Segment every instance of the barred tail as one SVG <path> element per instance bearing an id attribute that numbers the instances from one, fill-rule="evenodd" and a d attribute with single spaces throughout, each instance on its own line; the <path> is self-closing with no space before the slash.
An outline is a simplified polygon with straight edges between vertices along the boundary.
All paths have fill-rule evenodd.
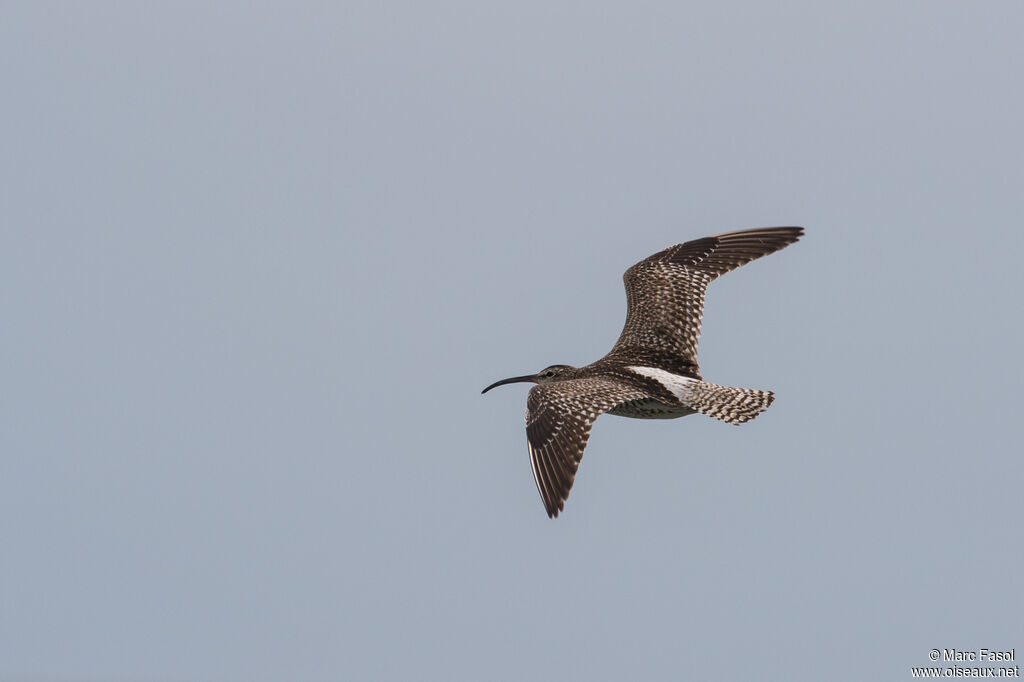
<path id="1" fill-rule="evenodd" d="M 689 394 L 686 401 L 689 406 L 703 414 L 731 424 L 741 424 L 753 419 L 770 406 L 774 399 L 773 392 L 751 389 L 726 387 L 700 381 L 689 386 Z"/>

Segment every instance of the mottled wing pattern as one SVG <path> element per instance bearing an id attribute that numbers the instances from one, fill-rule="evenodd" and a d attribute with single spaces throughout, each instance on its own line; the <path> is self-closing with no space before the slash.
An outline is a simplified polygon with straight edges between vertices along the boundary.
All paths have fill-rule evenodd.
<path id="1" fill-rule="evenodd" d="M 641 388 L 628 386 L 612 379 L 590 377 L 537 385 L 529 391 L 526 427 L 531 465 L 536 483 L 549 517 L 555 517 L 563 509 L 584 451 L 593 423 L 599 415 L 625 402 L 649 397 L 649 393 Z"/>
<path id="2" fill-rule="evenodd" d="M 801 227 L 775 227 L 731 232 L 688 242 L 665 249 L 629 268 L 624 275 L 628 309 L 626 322 L 618 340 L 606 360 L 625 359 L 634 364 L 646 364 L 700 379 L 697 352 L 706 288 L 709 283 L 721 275 L 760 257 L 777 251 L 797 241 L 804 232 Z"/>

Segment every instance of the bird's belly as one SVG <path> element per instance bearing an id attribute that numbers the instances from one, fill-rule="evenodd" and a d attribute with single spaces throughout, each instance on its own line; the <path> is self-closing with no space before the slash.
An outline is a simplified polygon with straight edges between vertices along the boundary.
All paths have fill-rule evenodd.
<path id="1" fill-rule="evenodd" d="M 682 406 L 663 403 L 652 398 L 648 398 L 624 403 L 609 411 L 609 414 L 631 418 L 650 419 L 671 419 L 693 414 L 695 410 Z"/>

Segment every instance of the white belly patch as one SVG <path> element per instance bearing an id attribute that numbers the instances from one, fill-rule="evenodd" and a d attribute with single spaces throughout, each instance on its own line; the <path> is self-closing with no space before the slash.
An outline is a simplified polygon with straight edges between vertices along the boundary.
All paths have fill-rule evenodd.
<path id="1" fill-rule="evenodd" d="M 683 403 L 687 403 L 692 391 L 692 385 L 699 381 L 692 378 L 679 375 L 659 368 L 655 368 L 638 366 L 632 366 L 627 368 L 641 375 L 654 379 Z"/>

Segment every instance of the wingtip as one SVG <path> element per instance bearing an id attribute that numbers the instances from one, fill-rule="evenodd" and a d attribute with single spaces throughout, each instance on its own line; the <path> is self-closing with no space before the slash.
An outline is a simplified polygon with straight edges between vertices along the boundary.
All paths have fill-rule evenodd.
<path id="1" fill-rule="evenodd" d="M 804 236 L 806 230 L 801 226 L 793 226 L 786 229 L 792 236 L 792 241 L 789 243 L 794 243 Z"/>
<path id="2" fill-rule="evenodd" d="M 760 232 L 765 233 L 785 234 L 793 236 L 796 238 L 803 236 L 805 232 L 805 228 L 801 226 L 780 226 L 778 227 L 771 227 L 755 228 L 752 230 L 745 230 L 726 234 L 732 234 L 741 235 L 743 232 L 754 233 Z"/>
<path id="3" fill-rule="evenodd" d="M 782 226 L 780 227 L 765 227 L 722 234 L 715 237 L 724 245 L 727 241 L 733 247 L 740 246 L 744 241 L 749 245 L 757 244 L 774 248 L 753 258 L 755 259 L 782 249 L 798 241 L 806 233 L 802 226 Z"/>

